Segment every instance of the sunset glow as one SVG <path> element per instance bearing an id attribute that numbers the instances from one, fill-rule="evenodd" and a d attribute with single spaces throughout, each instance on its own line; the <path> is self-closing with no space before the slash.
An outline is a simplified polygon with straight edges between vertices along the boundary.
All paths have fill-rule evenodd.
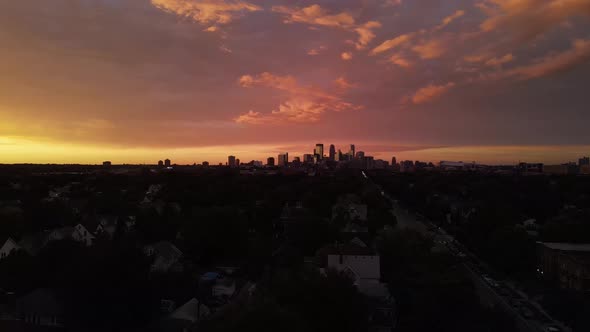
<path id="1" fill-rule="evenodd" d="M 376 157 L 432 161 L 457 160 L 494 164 L 524 161 L 558 163 L 576 159 L 590 150 L 588 91 L 590 83 L 590 0 L 470 0 L 452 1 L 424 0 L 313 1 L 259 0 L 56 0 L 50 1 L 20 0 L 0 2 L 0 163 L 99 163 L 106 159 L 118 163 L 154 163 L 167 157 L 180 164 L 225 162 L 231 153 L 245 161 L 262 160 L 286 151 L 295 156 L 310 153 L 316 143 L 334 144 L 344 150 L 349 143 Z"/>

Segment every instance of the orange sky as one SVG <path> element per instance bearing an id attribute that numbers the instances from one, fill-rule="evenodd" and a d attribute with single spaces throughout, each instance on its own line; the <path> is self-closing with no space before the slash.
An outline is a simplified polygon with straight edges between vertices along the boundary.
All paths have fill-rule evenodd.
<path id="1" fill-rule="evenodd" d="M 590 0 L 399 0 L 144 0 L 126 1 L 104 0 L 1 1 L 0 7 L 0 163 L 98 163 L 109 158 L 117 163 L 152 163 L 168 157 L 180 163 L 224 162 L 230 153 L 245 161 L 263 160 L 285 150 L 296 156 L 311 151 L 316 142 L 333 143 L 344 150 L 350 142 L 370 154 L 383 159 L 442 160 L 473 160 L 483 163 L 510 163 L 519 161 L 566 162 L 590 154 L 590 139 L 587 88 L 590 84 Z"/>

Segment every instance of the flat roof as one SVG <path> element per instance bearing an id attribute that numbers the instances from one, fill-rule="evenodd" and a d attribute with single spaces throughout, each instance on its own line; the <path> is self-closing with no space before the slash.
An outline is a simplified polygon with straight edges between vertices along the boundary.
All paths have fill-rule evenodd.
<path id="1" fill-rule="evenodd" d="M 586 251 L 590 252 L 590 243 L 577 244 L 573 243 L 567 243 L 547 242 L 538 242 L 549 248 L 554 250 L 567 251 L 581 251 L 586 252 Z"/>

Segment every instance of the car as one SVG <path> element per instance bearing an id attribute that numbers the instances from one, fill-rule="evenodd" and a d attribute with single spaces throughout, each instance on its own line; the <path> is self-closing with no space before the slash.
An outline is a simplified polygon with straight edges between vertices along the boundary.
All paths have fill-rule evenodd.
<path id="1" fill-rule="evenodd" d="M 557 327 L 553 326 L 546 326 L 545 329 L 546 332 L 561 332 L 561 329 Z"/>

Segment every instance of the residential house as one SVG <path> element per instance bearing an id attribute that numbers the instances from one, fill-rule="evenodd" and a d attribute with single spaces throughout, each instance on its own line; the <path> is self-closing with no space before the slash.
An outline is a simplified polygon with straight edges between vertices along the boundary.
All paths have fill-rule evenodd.
<path id="1" fill-rule="evenodd" d="M 146 246 L 144 248 L 144 253 L 148 256 L 153 258 L 153 262 L 151 266 L 151 271 L 156 272 L 164 273 L 169 271 L 172 269 L 177 270 L 181 270 L 182 266 L 180 263 L 183 254 L 176 246 L 169 242 L 166 241 L 162 241 L 155 244 Z"/>
<path id="2" fill-rule="evenodd" d="M 80 224 L 79 224 L 74 227 L 74 230 L 72 234 L 72 238 L 76 241 L 83 243 L 86 246 L 92 246 L 94 242 L 95 238 L 95 237 L 84 225 Z"/>
<path id="3" fill-rule="evenodd" d="M 21 249 L 17 242 L 11 238 L 8 238 L 3 244 L 1 248 L 0 249 L 0 259 L 3 259 L 7 257 L 13 253 Z"/>
<path id="4" fill-rule="evenodd" d="M 541 242 L 537 242 L 538 264 L 538 271 L 544 279 L 556 282 L 561 288 L 582 291 L 590 291 L 590 244 L 555 243 Z"/>
<path id="5" fill-rule="evenodd" d="M 95 231 L 95 235 L 106 235 L 109 239 L 113 237 L 116 231 L 118 226 L 119 220 L 117 216 L 108 215 L 106 216 L 98 216 L 98 224 Z"/>
<path id="6" fill-rule="evenodd" d="M 200 321 L 211 314 L 211 312 L 209 308 L 201 302 L 195 298 L 193 298 L 170 314 L 160 322 L 160 331 L 169 332 L 185 332 L 189 330 L 191 326 Z"/>

